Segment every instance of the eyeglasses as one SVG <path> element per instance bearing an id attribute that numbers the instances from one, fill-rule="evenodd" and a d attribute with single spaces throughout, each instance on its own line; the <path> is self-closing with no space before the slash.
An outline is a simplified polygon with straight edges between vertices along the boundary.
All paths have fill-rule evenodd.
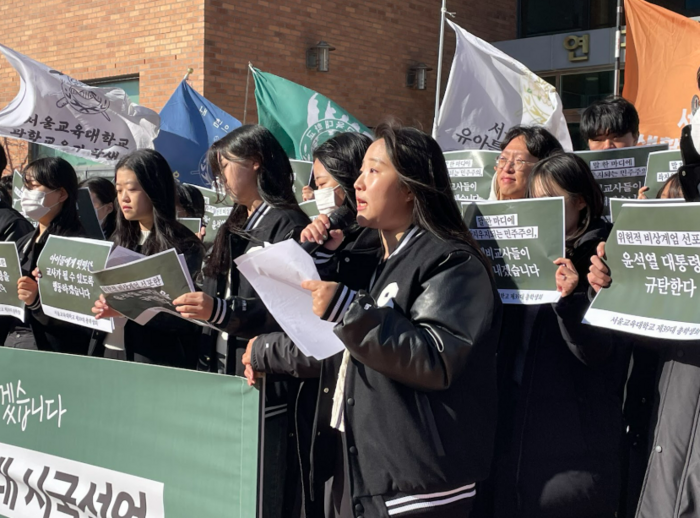
<path id="1" fill-rule="evenodd" d="M 497 160 L 497 167 L 500 169 L 506 168 L 509 163 L 512 163 L 515 170 L 518 171 L 523 171 L 526 167 L 526 165 L 533 165 L 537 162 L 532 162 L 519 159 L 511 160 L 501 155 Z"/>

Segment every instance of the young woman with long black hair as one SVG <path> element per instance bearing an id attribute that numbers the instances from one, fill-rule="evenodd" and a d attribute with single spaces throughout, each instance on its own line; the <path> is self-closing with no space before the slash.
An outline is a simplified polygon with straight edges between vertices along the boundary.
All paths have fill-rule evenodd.
<path id="1" fill-rule="evenodd" d="M 115 244 L 147 256 L 173 249 L 184 256 L 190 275 L 194 278 L 200 270 L 203 254 L 203 246 L 197 237 L 176 219 L 175 201 L 176 197 L 175 182 L 172 172 L 166 160 L 156 151 L 143 149 L 126 156 L 119 161 L 115 169 L 115 182 L 119 207 L 116 229 L 112 237 Z M 196 368 L 197 345 L 201 327 L 172 315 L 160 313 L 143 326 L 128 320 L 122 328 L 118 328 L 104 339 L 105 355 L 109 357 L 123 358 L 132 361 L 192 369 Z M 97 318 L 120 317 L 100 298 L 93 309 Z M 94 343 L 97 356 L 102 350 L 101 343 Z M 103 338 L 96 335 L 95 342 L 101 342 Z"/>
<path id="2" fill-rule="evenodd" d="M 314 313 L 338 324 L 334 331 L 346 346 L 345 352 L 323 361 L 312 454 L 313 488 L 318 480 L 326 480 L 326 517 L 410 515 L 422 517 L 469 516 L 475 483 L 487 476 L 491 459 L 496 413 L 496 344 L 500 329 L 500 301 L 487 263 L 463 221 L 451 189 L 447 168 L 441 149 L 431 137 L 417 130 L 382 124 L 375 129 L 376 139 L 365 155 L 361 174 L 356 182 L 357 220 L 364 232 L 378 234 L 381 244 L 378 259 L 363 268 L 354 263 L 352 254 L 337 263 L 337 281 L 307 281 L 302 285 L 312 292 Z M 324 245 L 330 250 L 341 242 L 337 235 Z"/>
<path id="3" fill-rule="evenodd" d="M 226 222 L 219 230 L 204 267 L 203 292 L 185 294 L 173 301 L 185 317 L 207 320 L 220 331 L 206 329 L 202 334 L 199 368 L 215 372 L 244 375 L 244 368 L 241 362 L 249 338 L 280 329 L 246 279 L 240 275 L 233 260 L 255 248 L 297 237 L 309 221 L 296 202 L 293 190 L 293 170 L 284 150 L 269 130 L 259 125 L 247 125 L 236 129 L 213 144 L 209 150 L 208 157 L 218 191 L 222 186 L 234 201 L 232 212 Z M 285 382 L 267 383 L 265 420 L 265 479 L 264 483 L 265 517 L 289 516 L 286 510 L 282 510 L 284 496 L 287 434 L 287 387 Z"/>
<path id="4" fill-rule="evenodd" d="M 95 211 L 106 239 L 110 239 L 116 228 L 117 211 L 115 207 L 116 199 L 116 189 L 113 183 L 106 178 L 100 177 L 91 177 L 80 182 L 79 188 L 88 188 Z"/>
<path id="5" fill-rule="evenodd" d="M 577 155 L 560 153 L 540 161 L 533 167 L 529 180 L 529 197 L 565 197 L 566 256 L 557 260 L 556 284 L 562 296 L 558 303 L 524 307 L 523 322 L 504 322 L 499 353 L 499 427 L 494 468 L 490 481 L 493 492 L 484 490 L 479 497 L 479 518 L 511 518 L 515 516 L 585 518 L 613 518 L 618 508 L 621 475 L 622 395 L 629 358 L 628 349 L 616 341 L 613 332 L 581 323 L 590 303 L 586 278 L 591 256 L 610 231 L 610 225 L 602 219 L 604 197 L 586 163 Z"/>
<path id="6" fill-rule="evenodd" d="M 245 374 L 251 384 L 260 373 L 289 376 L 298 380 L 299 390 L 290 390 L 295 385 L 290 380 L 287 404 L 288 422 L 288 450 L 293 455 L 288 455 L 285 499 L 290 502 L 300 493 L 301 515 L 310 518 L 323 515 L 322 499 L 311 500 L 309 456 L 312 439 L 313 420 L 319 386 L 318 379 L 321 372 L 321 362 L 302 354 L 285 333 L 278 332 L 258 336 L 250 340 L 242 360 L 246 369 Z M 313 151 L 313 175 L 317 193 L 321 193 L 317 200 L 324 200 L 319 208 L 348 210 L 354 222 L 356 215 L 356 205 L 354 184 L 360 173 L 363 158 L 372 141 L 369 137 L 358 133 L 342 133 L 328 140 Z M 373 265 L 378 260 L 379 236 L 375 233 L 363 233 L 361 227 L 355 223 L 342 231 L 330 231 L 331 236 L 344 235 L 340 248 L 333 251 L 320 247 L 313 255 L 316 265 L 320 272 L 334 268 L 337 261 L 349 258 L 351 250 L 356 258 L 363 254 Z M 329 235 L 328 227 L 330 222 L 327 214 L 321 213 L 301 234 L 301 242 L 313 241 L 321 244 Z M 318 495 L 323 495 L 323 483 L 314 490 Z M 291 518 L 299 515 L 296 510 L 287 514 Z"/>
<path id="7" fill-rule="evenodd" d="M 52 157 L 39 159 L 30 163 L 23 172 L 24 188 L 22 199 L 22 209 L 28 217 L 38 222 L 36 230 L 20 238 L 16 243 L 23 275 L 18 281 L 18 297 L 26 303 L 25 323 L 13 318 L 4 341 L 5 347 L 83 354 L 87 352 L 91 333 L 90 329 L 48 317 L 42 311 L 37 282 L 39 273 L 36 269 L 38 258 L 50 235 L 69 237 L 85 237 L 85 231 L 79 219 L 76 207 L 78 186 L 77 176 L 72 166 L 61 158 Z"/>

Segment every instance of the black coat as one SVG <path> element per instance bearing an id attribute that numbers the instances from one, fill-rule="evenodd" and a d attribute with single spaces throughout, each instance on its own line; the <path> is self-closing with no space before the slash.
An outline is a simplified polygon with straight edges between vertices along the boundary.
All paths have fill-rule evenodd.
<path id="1" fill-rule="evenodd" d="M 46 316 L 42 310 L 39 296 L 32 307 L 25 307 L 25 322 L 21 323 L 18 319 L 13 318 L 9 321 L 3 317 L 3 341 L 5 346 L 31 349 L 54 352 L 78 354 L 83 355 L 87 353 L 89 343 L 92 333 L 91 329 Z M 37 244 L 33 241 L 38 234 L 37 228 L 34 232 L 25 235 L 16 242 L 22 273 L 26 276 L 31 276 L 44 244 Z M 64 237 L 85 237 L 81 227 L 72 234 Z M 28 343 L 26 339 L 30 329 L 33 336 L 33 343 Z"/>
<path id="2" fill-rule="evenodd" d="M 503 331 L 499 347 L 499 427 L 494 471 L 478 495 L 477 517 L 572 518 L 613 517 L 618 507 L 621 474 L 622 398 L 629 357 L 627 349 L 617 346 L 614 332 L 582 324 L 582 319 L 589 305 L 587 275 L 591 257 L 600 241 L 606 240 L 610 227 L 601 221 L 580 239 L 576 247 L 567 254 L 574 264 L 579 275 L 579 283 L 574 293 L 556 303 L 531 306 L 505 306 Z"/>
<path id="3" fill-rule="evenodd" d="M 6 242 L 17 241 L 22 237 L 34 231 L 33 225 L 18 212 L 1 200 L 0 201 L 0 241 Z"/>
<path id="4" fill-rule="evenodd" d="M 486 477 L 490 465 L 496 413 L 495 349 L 500 326 L 500 300 L 480 254 L 466 244 L 442 241 L 431 234 L 414 228 L 406 234 L 369 288 L 373 268 L 362 267 L 376 262 L 376 256 L 348 253 L 337 262 L 339 279 L 349 279 L 352 287 L 369 289 L 358 294 L 339 287 L 336 303 L 351 302 L 334 330 L 352 356 L 347 371 L 343 408 L 346 426 L 343 443 L 346 450 L 354 511 L 361 515 L 388 517 L 388 500 L 395 500 L 393 509 L 401 509 L 403 505 L 397 498 L 408 498 L 416 504 L 426 500 L 424 495 L 449 491 L 460 497 L 468 497 L 474 482 Z M 312 437 L 310 483 L 315 502 L 323 498 L 316 489 L 333 474 L 339 432 L 330 426 L 334 390 L 342 358 L 342 353 L 323 361 Z"/>

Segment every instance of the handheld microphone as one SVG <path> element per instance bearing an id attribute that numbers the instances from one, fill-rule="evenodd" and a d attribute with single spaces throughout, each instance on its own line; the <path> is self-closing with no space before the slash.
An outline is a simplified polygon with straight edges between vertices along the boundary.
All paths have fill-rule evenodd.
<path id="1" fill-rule="evenodd" d="M 345 230 L 356 221 L 356 216 L 352 209 L 344 205 L 343 205 L 331 213 L 329 217 L 330 228 L 328 228 L 328 236 L 331 230 Z M 308 241 L 301 244 L 301 246 L 307 253 L 312 254 L 323 245 L 313 241 Z"/>

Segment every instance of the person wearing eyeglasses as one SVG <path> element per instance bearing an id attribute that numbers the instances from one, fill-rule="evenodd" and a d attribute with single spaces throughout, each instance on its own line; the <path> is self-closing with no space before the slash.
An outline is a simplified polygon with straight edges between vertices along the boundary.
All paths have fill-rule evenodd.
<path id="1" fill-rule="evenodd" d="M 536 163 L 556 152 L 562 152 L 563 148 L 557 139 L 545 128 L 537 126 L 513 126 L 506 134 L 501 144 L 501 154 L 497 160 L 496 171 L 492 185 L 490 200 L 500 200 L 521 199 L 526 197 L 530 172 Z"/>

